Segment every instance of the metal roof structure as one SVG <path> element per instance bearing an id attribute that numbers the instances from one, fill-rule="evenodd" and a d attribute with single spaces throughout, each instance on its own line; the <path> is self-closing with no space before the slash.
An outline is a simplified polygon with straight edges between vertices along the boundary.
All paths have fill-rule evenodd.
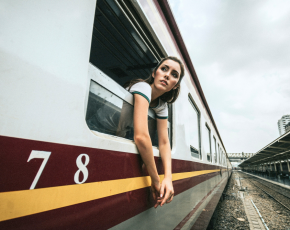
<path id="1" fill-rule="evenodd" d="M 290 131 L 289 131 L 272 142 L 260 150 L 254 155 L 241 163 L 238 167 L 244 167 L 256 165 L 259 165 L 263 163 L 266 163 L 280 160 L 289 159 L 290 155 Z"/>
<path id="2" fill-rule="evenodd" d="M 241 152 L 243 153 L 227 153 L 229 158 L 248 158 L 253 156 L 255 154 L 253 153 L 247 153 Z"/>

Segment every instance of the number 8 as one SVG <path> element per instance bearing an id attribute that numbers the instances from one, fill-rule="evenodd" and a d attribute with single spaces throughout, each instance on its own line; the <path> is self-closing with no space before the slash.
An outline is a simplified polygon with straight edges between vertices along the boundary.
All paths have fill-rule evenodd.
<path id="1" fill-rule="evenodd" d="M 77 157 L 76 164 L 77 165 L 79 169 L 78 170 L 75 174 L 74 176 L 74 180 L 76 184 L 81 184 L 85 182 L 87 180 L 88 176 L 88 169 L 85 167 L 88 165 L 89 161 L 89 156 L 86 154 L 81 154 Z M 83 174 L 83 179 L 80 183 L 79 179 L 79 175 L 81 171 Z M 85 158 L 85 162 L 83 165 L 82 159 L 83 155 Z"/>

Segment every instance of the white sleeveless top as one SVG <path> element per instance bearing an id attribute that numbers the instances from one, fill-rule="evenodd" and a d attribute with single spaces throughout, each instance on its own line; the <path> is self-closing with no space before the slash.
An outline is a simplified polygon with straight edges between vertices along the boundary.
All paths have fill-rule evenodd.
<path id="1" fill-rule="evenodd" d="M 138 94 L 144 97 L 149 103 L 150 105 L 151 97 L 151 93 L 152 89 L 150 85 L 148 83 L 144 82 L 139 82 L 135 84 L 134 84 L 129 91 L 130 92 L 133 94 Z M 167 102 L 165 102 L 161 99 L 159 97 L 159 102 L 157 106 L 155 107 L 150 107 L 155 113 L 156 114 L 156 118 L 161 119 L 167 119 L 168 117 L 168 109 Z"/>

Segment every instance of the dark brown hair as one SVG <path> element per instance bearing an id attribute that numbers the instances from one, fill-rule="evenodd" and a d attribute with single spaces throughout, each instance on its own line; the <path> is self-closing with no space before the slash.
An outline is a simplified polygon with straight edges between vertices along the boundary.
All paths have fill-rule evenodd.
<path id="1" fill-rule="evenodd" d="M 176 88 L 169 91 L 160 96 L 160 97 L 164 102 L 171 103 L 175 102 L 180 92 L 180 83 L 182 79 L 184 76 L 184 66 L 182 62 L 176 57 L 170 56 L 167 57 L 162 59 L 153 70 L 149 77 L 146 79 L 134 79 L 124 85 L 125 88 L 129 88 L 129 89 L 135 84 L 139 82 L 145 82 L 151 85 L 154 81 L 154 77 L 152 77 L 152 72 L 155 76 L 157 70 L 162 63 L 167 60 L 172 60 L 176 62 L 180 65 L 181 72 L 180 74 L 180 78 L 177 84 L 175 85 L 177 86 Z"/>

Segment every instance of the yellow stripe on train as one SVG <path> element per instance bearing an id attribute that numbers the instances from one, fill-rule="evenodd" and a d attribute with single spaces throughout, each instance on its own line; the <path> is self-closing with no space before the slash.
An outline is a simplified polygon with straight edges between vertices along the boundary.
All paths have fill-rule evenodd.
<path id="1" fill-rule="evenodd" d="M 6 192 L 0 193 L 0 221 L 2 221 L 25 216 L 51 210 L 72 205 L 94 200 L 126 192 L 143 188 L 150 186 L 150 176 L 140 177 L 98 182 L 63 186 L 44 188 L 40 189 Z M 214 170 L 205 170 L 181 173 L 176 173 L 172 175 L 174 181 L 188 178 L 220 171 L 220 169 L 216 169 Z M 160 175 L 161 181 L 164 177 L 164 175 Z"/>

